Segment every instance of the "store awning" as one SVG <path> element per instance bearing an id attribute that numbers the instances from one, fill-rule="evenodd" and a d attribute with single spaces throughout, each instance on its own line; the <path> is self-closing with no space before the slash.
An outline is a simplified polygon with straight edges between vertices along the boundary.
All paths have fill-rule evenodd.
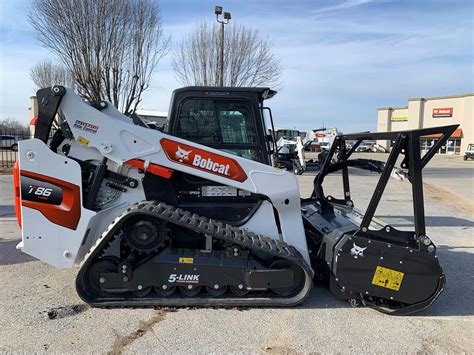
<path id="1" fill-rule="evenodd" d="M 462 138 L 462 130 L 461 128 L 457 128 L 450 137 L 451 138 Z M 441 134 L 433 134 L 431 135 L 426 135 L 421 137 L 425 139 L 428 138 L 440 138 L 441 136 Z"/>

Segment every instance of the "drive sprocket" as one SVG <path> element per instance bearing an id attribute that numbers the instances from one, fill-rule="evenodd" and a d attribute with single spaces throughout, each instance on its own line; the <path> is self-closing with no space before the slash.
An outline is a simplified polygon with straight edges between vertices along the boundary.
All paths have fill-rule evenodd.
<path id="1" fill-rule="evenodd" d="M 168 235 L 167 223 L 162 221 L 152 220 L 142 218 L 138 219 L 134 219 L 127 223 L 124 229 L 124 235 L 122 239 L 131 249 L 139 254 L 144 254 L 148 255 L 157 251 L 163 244 Z"/>

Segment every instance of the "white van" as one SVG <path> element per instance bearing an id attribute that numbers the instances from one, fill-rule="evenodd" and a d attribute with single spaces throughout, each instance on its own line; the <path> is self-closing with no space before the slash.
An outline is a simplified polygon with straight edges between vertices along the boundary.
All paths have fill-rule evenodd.
<path id="1" fill-rule="evenodd" d="M 10 149 L 14 151 L 17 151 L 18 149 L 18 140 L 15 136 L 9 135 L 0 135 L 0 148 L 5 149 Z"/>

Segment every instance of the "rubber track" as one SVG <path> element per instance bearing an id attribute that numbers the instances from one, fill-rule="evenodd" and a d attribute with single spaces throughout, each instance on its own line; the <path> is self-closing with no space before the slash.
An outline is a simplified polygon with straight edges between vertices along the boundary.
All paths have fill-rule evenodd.
<path id="1" fill-rule="evenodd" d="M 142 307 L 165 306 L 250 306 L 254 307 L 263 306 L 294 306 L 303 302 L 310 292 L 312 285 L 313 271 L 296 249 L 284 242 L 250 232 L 217 220 L 209 219 L 173 206 L 153 201 L 147 201 L 132 205 L 113 221 L 107 229 L 96 242 L 84 259 L 76 279 L 76 288 L 79 295 L 84 301 L 95 307 Z M 168 298 L 150 297 L 135 297 L 129 293 L 96 299 L 89 298 L 82 282 L 85 272 L 94 260 L 100 256 L 101 252 L 105 248 L 124 222 L 133 215 L 147 215 L 214 238 L 233 243 L 260 253 L 264 252 L 278 258 L 287 260 L 299 266 L 305 273 L 305 283 L 300 292 L 296 295 L 288 298 L 270 295 L 261 297 L 251 297 L 251 292 L 245 297 L 204 297 L 198 296 L 194 298 L 172 296 Z"/>

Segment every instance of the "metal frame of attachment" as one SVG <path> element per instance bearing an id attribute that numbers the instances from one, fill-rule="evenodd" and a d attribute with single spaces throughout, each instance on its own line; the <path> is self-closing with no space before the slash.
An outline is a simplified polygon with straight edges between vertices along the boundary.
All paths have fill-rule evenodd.
<path id="1" fill-rule="evenodd" d="M 360 228 L 364 233 L 368 230 L 394 167 L 400 154 L 405 155 L 400 167 L 406 170 L 408 178 L 412 185 L 412 190 L 415 232 L 417 238 L 426 234 L 423 189 L 422 170 L 435 154 L 438 149 L 445 143 L 458 127 L 459 125 L 446 126 L 412 130 L 391 132 L 372 133 L 368 132 L 340 135 L 336 137 L 314 181 L 314 187 L 312 198 L 318 201 L 324 213 L 332 209 L 332 203 L 344 204 L 352 208 L 353 204 L 350 196 L 349 172 L 347 167 L 357 167 L 372 170 L 366 164 L 372 160 L 357 159 L 353 161 L 349 159 L 363 140 L 388 140 L 395 141 L 377 184 L 361 223 Z M 341 170 L 342 172 L 344 199 L 339 200 L 329 196 L 325 196 L 322 185 L 325 177 L 329 174 Z M 420 141 L 421 136 L 441 134 L 437 142 L 421 158 Z M 346 148 L 346 140 L 355 140 L 356 142 L 350 149 Z"/>

